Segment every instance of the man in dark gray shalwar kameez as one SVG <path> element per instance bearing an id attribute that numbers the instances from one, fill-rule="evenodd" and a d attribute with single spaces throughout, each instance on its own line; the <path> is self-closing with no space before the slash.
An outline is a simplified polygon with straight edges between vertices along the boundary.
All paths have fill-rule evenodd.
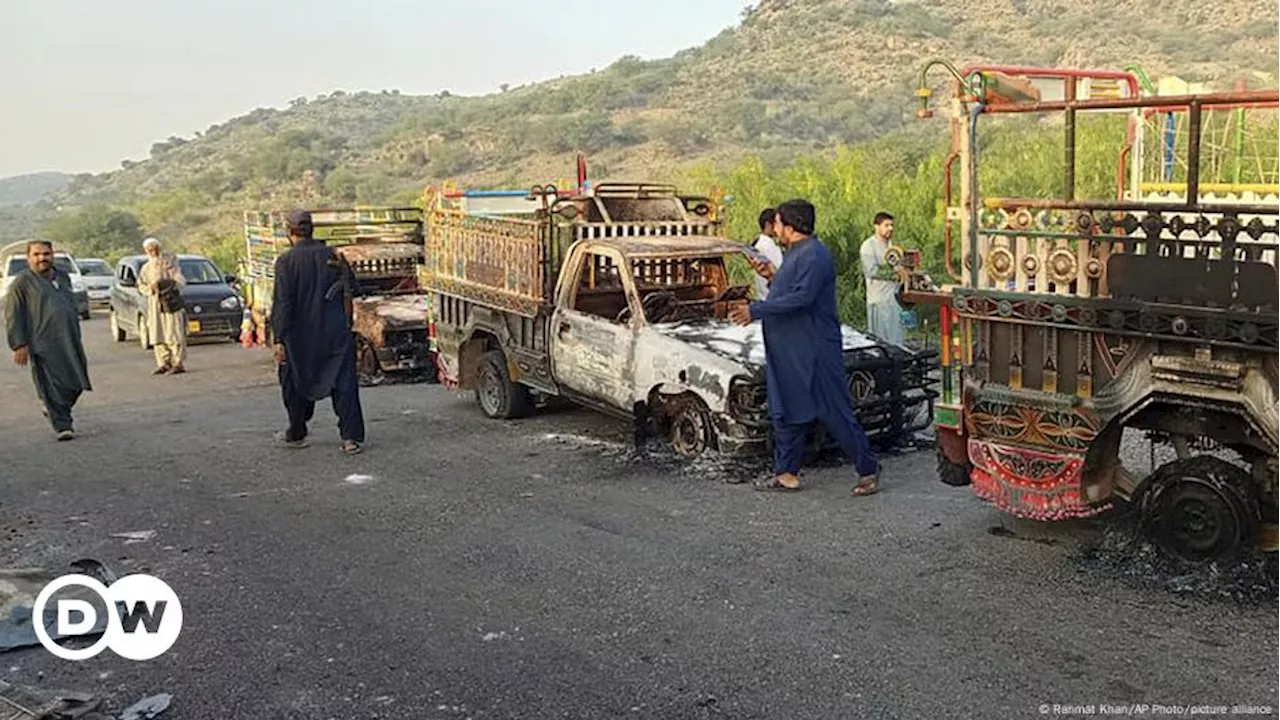
<path id="1" fill-rule="evenodd" d="M 14 355 L 14 362 L 21 366 L 30 365 L 35 388 L 59 441 L 74 439 L 72 410 L 81 393 L 92 389 L 87 371 L 87 359 L 82 345 L 80 322 L 69 276 L 54 266 L 52 244 L 34 240 L 27 247 L 28 270 L 19 275 L 10 286 L 6 300 L 5 311 L 8 344 Z"/>

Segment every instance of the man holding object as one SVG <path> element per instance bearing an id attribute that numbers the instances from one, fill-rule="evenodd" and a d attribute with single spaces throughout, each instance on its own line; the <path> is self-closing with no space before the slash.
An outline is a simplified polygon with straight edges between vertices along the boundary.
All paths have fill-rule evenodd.
<path id="1" fill-rule="evenodd" d="M 786 261 L 773 277 L 768 298 L 731 311 L 730 320 L 745 326 L 757 318 L 762 320 L 766 353 L 768 405 L 774 432 L 774 477 L 759 485 L 757 489 L 792 491 L 800 489 L 798 474 L 803 460 L 804 446 L 814 422 L 820 420 L 854 464 L 860 478 L 852 493 L 859 496 L 874 494 L 878 489 L 879 464 L 855 415 L 844 375 L 841 328 L 836 308 L 835 269 L 831 254 L 814 234 L 815 212 L 813 205 L 804 200 L 791 200 L 777 207 L 777 238 L 787 249 Z"/>

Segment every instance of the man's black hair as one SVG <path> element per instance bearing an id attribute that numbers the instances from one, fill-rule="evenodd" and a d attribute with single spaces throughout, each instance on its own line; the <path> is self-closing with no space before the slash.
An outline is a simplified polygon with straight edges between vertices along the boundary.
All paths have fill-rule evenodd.
<path id="1" fill-rule="evenodd" d="M 31 249 L 36 246 L 43 246 L 49 248 L 52 252 L 53 248 L 53 245 L 51 241 L 45 240 L 29 240 L 26 245 L 26 252 L 29 253 Z"/>
<path id="2" fill-rule="evenodd" d="M 305 210 L 298 209 L 289 213 L 286 219 L 286 227 L 293 234 L 301 238 L 310 239 L 313 235 L 313 222 L 311 213 Z"/>
<path id="3" fill-rule="evenodd" d="M 773 222 L 778 212 L 773 208 L 766 208 L 761 213 L 759 217 L 759 226 L 762 231 L 769 223 Z"/>
<path id="4" fill-rule="evenodd" d="M 793 199 L 779 205 L 777 209 L 778 218 L 783 225 L 790 227 L 802 235 L 812 235 L 814 231 L 816 214 L 814 206 L 806 200 L 800 199 Z"/>
<path id="5" fill-rule="evenodd" d="M 877 226 L 886 220 L 890 221 L 894 220 L 893 216 L 886 212 L 881 211 L 874 216 L 873 225 Z"/>

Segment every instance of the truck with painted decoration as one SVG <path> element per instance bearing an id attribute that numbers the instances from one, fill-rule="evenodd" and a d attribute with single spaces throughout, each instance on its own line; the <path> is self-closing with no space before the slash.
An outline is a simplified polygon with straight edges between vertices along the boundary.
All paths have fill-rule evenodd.
<path id="1" fill-rule="evenodd" d="M 389 378 L 434 380 L 436 363 L 432 346 L 430 294 L 421 291 L 417 283 L 424 245 L 422 211 L 417 208 L 312 209 L 314 237 L 334 248 L 351 266 L 357 285 L 351 297 L 353 330 L 357 337 L 357 364 L 360 381 L 363 386 L 378 385 Z M 245 213 L 246 255 L 242 264 L 247 311 L 259 342 L 269 343 L 269 325 L 275 261 L 289 247 L 284 212 L 249 211 Z"/>
<path id="2" fill-rule="evenodd" d="M 422 284 L 433 292 L 441 381 L 457 390 L 474 390 L 481 410 L 491 418 L 519 418 L 550 399 L 560 398 L 635 422 L 637 441 L 653 432 L 666 436 L 679 456 L 696 457 L 711 449 L 728 454 L 764 453 L 771 444 L 764 379 L 764 345 L 759 323 L 738 327 L 727 320 L 731 308 L 748 301 L 749 285 L 732 283 L 729 263 L 744 247 L 723 237 L 719 203 L 710 198 L 685 196 L 669 185 L 617 183 L 586 187 L 581 166 L 578 187 L 565 191 L 549 185 L 528 191 L 455 193 L 427 190 L 427 257 Z M 890 443 L 928 426 L 934 396 L 928 373 L 937 367 L 937 350 L 916 351 L 890 345 L 845 326 L 844 347 L 849 390 L 862 423 L 872 438 Z"/>
<path id="3" fill-rule="evenodd" d="M 952 75 L 949 102 L 953 151 L 945 164 L 945 253 L 948 284 L 936 286 L 916 268 L 907 268 L 906 296 L 942 305 L 943 391 L 935 412 L 941 480 L 951 485 L 970 485 L 978 496 L 1019 517 L 1048 520 L 1094 516 L 1119 502 L 1135 511 L 1147 536 L 1172 556 L 1210 560 L 1276 548 L 1278 419 L 1277 370 L 1277 91 L 1161 95 L 1137 68 L 1115 71 L 976 66 L 962 69 L 935 60 L 920 73 L 921 118 L 932 116 L 926 72 L 941 65 Z M 1029 117 L 1061 133 L 1063 154 L 1037 159 L 1063 167 L 1055 189 L 1005 197 L 990 192 L 982 155 L 996 141 L 979 130 Z M 1121 461 L 1122 436 L 1144 435 L 1166 451 L 1168 460 L 1140 478 Z M 1094 168 L 1109 160 L 1114 171 L 1086 176 L 1078 167 L 1086 155 Z M 1093 145 L 1079 141 L 1085 127 Z"/>

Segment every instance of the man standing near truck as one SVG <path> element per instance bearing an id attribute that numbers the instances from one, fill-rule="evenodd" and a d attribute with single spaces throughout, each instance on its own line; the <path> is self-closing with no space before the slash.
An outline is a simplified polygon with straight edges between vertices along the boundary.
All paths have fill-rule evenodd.
<path id="1" fill-rule="evenodd" d="M 757 271 L 773 275 L 769 297 L 735 309 L 729 317 L 738 324 L 746 325 L 761 318 L 766 352 L 767 401 L 774 432 L 774 477 L 756 486 L 760 490 L 800 490 L 798 475 L 803 460 L 805 444 L 814 421 L 820 421 L 854 463 L 860 478 L 852 493 L 859 496 L 872 494 L 878 490 L 879 463 L 855 414 L 845 379 L 842 346 L 842 333 L 836 306 L 835 266 L 829 251 L 814 234 L 815 212 L 813 205 L 804 200 L 791 200 L 777 207 L 775 227 L 779 241 L 787 248 L 786 261 L 775 275 L 761 262 L 753 261 Z"/>
<path id="2" fill-rule="evenodd" d="M 356 280 L 348 264 L 333 250 L 313 238 L 313 224 L 310 212 L 297 210 L 289 214 L 286 223 L 291 248 L 276 260 L 271 318 L 279 380 L 290 427 L 276 437 L 287 448 L 307 447 L 308 423 L 312 417 L 316 401 L 330 396 L 338 420 L 343 452 L 351 456 L 360 452 L 365 435 L 356 366 L 356 348 L 351 326 L 351 298 Z"/>
<path id="3" fill-rule="evenodd" d="M 760 234 L 753 244 L 754 249 L 767 258 L 771 264 L 770 273 L 776 273 L 783 263 L 783 254 L 776 241 L 776 233 L 775 226 L 776 210 L 772 208 L 765 208 L 759 218 Z M 758 272 L 755 279 L 756 291 L 756 298 L 760 300 L 767 299 L 771 274 L 767 276 Z"/>
<path id="4" fill-rule="evenodd" d="M 902 322 L 902 308 L 896 298 L 898 283 L 878 278 L 878 272 L 885 262 L 885 257 L 893 234 L 894 218 L 888 212 L 878 212 L 873 219 L 874 231 L 860 246 L 860 259 L 865 281 L 868 328 L 870 334 L 900 347 L 904 344 L 904 330 Z"/>

